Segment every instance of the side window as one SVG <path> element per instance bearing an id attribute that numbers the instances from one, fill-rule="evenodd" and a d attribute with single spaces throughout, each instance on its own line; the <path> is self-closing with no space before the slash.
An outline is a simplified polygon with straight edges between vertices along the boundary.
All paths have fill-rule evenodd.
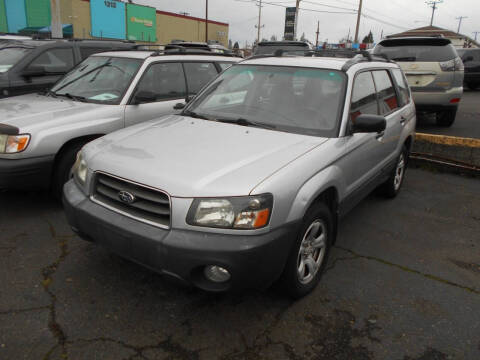
<path id="1" fill-rule="evenodd" d="M 194 95 L 198 93 L 208 82 L 218 75 L 217 70 L 213 63 L 198 63 L 184 63 L 185 71 L 187 79 L 188 85 L 188 89 L 189 95 Z"/>
<path id="2" fill-rule="evenodd" d="M 30 63 L 29 67 L 43 67 L 46 72 L 66 72 L 70 70 L 74 65 L 74 61 L 73 50 L 70 48 L 66 48 L 60 49 L 53 49 L 45 51 Z"/>
<path id="3" fill-rule="evenodd" d="M 377 99 L 373 79 L 371 73 L 367 71 L 368 72 L 363 72 L 357 75 L 354 81 L 351 104 L 350 113 L 351 120 L 354 122 L 357 117 L 362 114 L 371 114 L 378 115 L 378 110 Z"/>
<path id="4" fill-rule="evenodd" d="M 393 69 L 392 72 L 399 89 L 399 96 L 401 104 L 399 105 L 403 106 L 409 103 L 410 95 L 408 86 L 404 76 L 401 71 L 400 69 Z"/>
<path id="5" fill-rule="evenodd" d="M 91 55 L 102 52 L 110 51 L 112 49 L 108 48 L 92 47 L 80 47 L 80 52 L 82 60 L 83 60 L 87 58 Z"/>
<path id="6" fill-rule="evenodd" d="M 387 114 L 393 111 L 399 107 L 398 101 L 395 89 L 393 84 L 387 71 L 385 70 L 380 70 L 376 71 L 372 71 L 377 91 L 379 103 L 380 110 L 380 114 L 383 115 Z"/>
<path id="7" fill-rule="evenodd" d="M 141 79 L 136 91 L 135 95 L 148 100 L 142 102 L 153 102 L 165 100 L 170 100 L 184 98 L 186 95 L 185 79 L 183 69 L 181 63 L 155 63 L 150 66 Z"/>
<path id="8" fill-rule="evenodd" d="M 225 70 L 227 69 L 233 65 L 233 63 L 229 63 L 227 62 L 223 63 L 219 62 L 218 64 L 223 72 Z"/>

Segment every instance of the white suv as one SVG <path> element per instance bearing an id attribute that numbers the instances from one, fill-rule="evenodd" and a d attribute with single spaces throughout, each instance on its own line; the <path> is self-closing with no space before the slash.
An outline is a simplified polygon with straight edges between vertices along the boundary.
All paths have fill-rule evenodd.
<path id="1" fill-rule="evenodd" d="M 293 297 L 303 296 L 314 288 L 319 280 L 335 237 L 339 217 L 344 214 L 374 188 L 380 185 L 387 196 L 393 197 L 400 191 L 416 123 L 415 108 L 403 73 L 397 64 L 362 53 L 351 59 L 316 57 L 322 53 L 313 53 L 314 57 L 295 56 L 255 57 L 228 68 L 198 95 L 180 115 L 171 115 L 107 135 L 88 144 L 83 148 L 74 167 L 74 178 L 64 186 L 64 207 L 72 229 L 85 239 L 96 242 L 121 255 L 155 270 L 181 279 L 208 291 L 225 291 L 233 288 L 264 287 L 279 279 Z"/>
<path id="2" fill-rule="evenodd" d="M 59 81 L 48 93 L 26 95 L 0 100 L 0 189 L 37 189 L 52 188 L 54 194 L 60 196 L 63 185 L 69 178 L 76 154 L 85 143 L 116 130 L 179 111 L 183 102 L 187 101 L 222 71 L 241 59 L 197 50 L 177 49 L 163 52 L 141 51 L 122 51 L 97 54 L 86 59 Z"/>

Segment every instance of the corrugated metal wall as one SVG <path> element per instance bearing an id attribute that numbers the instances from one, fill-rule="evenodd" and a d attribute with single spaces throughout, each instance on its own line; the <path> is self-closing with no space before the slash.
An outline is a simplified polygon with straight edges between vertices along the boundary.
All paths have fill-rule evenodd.
<path id="1" fill-rule="evenodd" d="M 43 27 L 50 26 L 51 22 L 50 0 L 25 0 L 26 10 L 27 26 L 32 27 Z"/>
<path id="2" fill-rule="evenodd" d="M 25 6 L 25 0 L 5 0 L 6 12 L 7 16 L 8 32 L 15 33 L 27 26 Z"/>

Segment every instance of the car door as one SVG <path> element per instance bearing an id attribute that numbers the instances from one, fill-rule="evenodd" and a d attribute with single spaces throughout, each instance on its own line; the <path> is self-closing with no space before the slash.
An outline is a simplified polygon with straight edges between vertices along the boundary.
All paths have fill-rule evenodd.
<path id="1" fill-rule="evenodd" d="M 135 90 L 125 110 L 125 126 L 129 126 L 165 115 L 171 114 L 179 110 L 174 109 L 175 103 L 184 102 L 187 95 L 187 90 L 183 65 L 179 62 L 158 62 L 152 64 L 146 69 Z"/>
<path id="2" fill-rule="evenodd" d="M 23 69 L 19 70 L 18 76 L 11 80 L 11 86 L 12 88 L 11 93 L 13 95 L 18 95 L 48 90 L 55 83 L 66 73 L 73 68 L 75 63 L 73 49 L 71 46 L 63 46 L 65 47 L 51 48 L 42 52 L 27 65 Z M 34 68 L 45 70 L 43 75 L 27 76 L 22 76 L 22 71 L 28 71 Z"/>
<path id="3" fill-rule="evenodd" d="M 398 143 L 402 132 L 403 126 L 406 122 L 406 118 L 401 110 L 401 105 L 398 98 L 394 84 L 388 71 L 386 70 L 376 70 L 372 72 L 375 84 L 379 106 L 379 114 L 385 117 L 386 121 L 386 128 L 383 136 L 379 140 L 382 144 L 381 150 L 382 164 L 386 167 L 388 167 L 389 163 L 395 161 L 397 155 L 396 152 Z"/>
<path id="4" fill-rule="evenodd" d="M 383 138 L 383 133 L 356 133 L 347 135 L 345 140 L 346 152 L 345 156 L 341 160 L 340 167 L 345 171 L 346 189 L 346 196 L 349 201 L 345 201 L 345 206 L 349 208 L 353 207 L 363 195 L 369 192 L 380 172 L 385 154 Z M 356 74 L 353 84 L 349 117 L 350 129 L 355 122 L 355 120 L 359 115 L 366 114 L 379 115 L 379 110 L 376 91 L 373 78 L 371 71 L 364 71 Z M 341 211 L 349 211 L 345 209 Z"/>

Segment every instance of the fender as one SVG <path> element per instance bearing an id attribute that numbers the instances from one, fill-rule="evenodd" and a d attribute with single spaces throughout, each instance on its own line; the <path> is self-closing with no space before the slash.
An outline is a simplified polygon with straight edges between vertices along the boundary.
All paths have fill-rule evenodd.
<path id="1" fill-rule="evenodd" d="M 302 219 L 308 209 L 317 198 L 326 190 L 332 187 L 336 189 L 339 201 L 344 197 L 345 188 L 345 184 L 343 180 L 340 180 L 344 177 L 340 168 L 334 165 L 332 165 L 324 169 L 305 182 L 299 190 L 293 202 L 286 222 L 296 221 Z"/>

